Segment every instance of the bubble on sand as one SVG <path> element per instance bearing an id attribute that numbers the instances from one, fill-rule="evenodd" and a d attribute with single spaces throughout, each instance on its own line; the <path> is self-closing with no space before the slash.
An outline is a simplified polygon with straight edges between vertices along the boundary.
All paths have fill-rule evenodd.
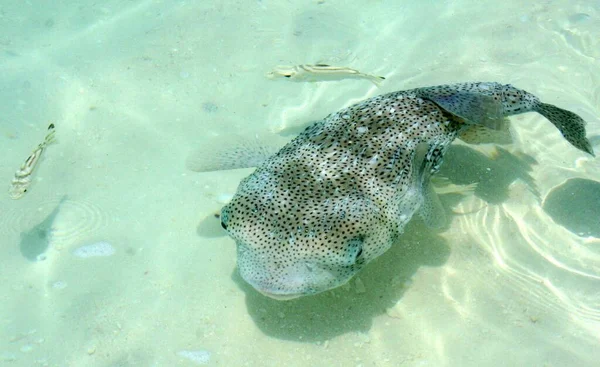
<path id="1" fill-rule="evenodd" d="M 102 241 L 103 242 L 99 242 L 90 244 L 82 246 L 74 250 L 72 253 L 74 256 L 82 258 L 99 257 L 104 257 L 114 255 L 115 251 L 114 247 L 110 243 Z"/>
<path id="2" fill-rule="evenodd" d="M 67 283 L 64 281 L 56 281 L 51 285 L 53 289 L 57 290 L 61 290 L 66 288 L 67 287 Z"/>
<path id="3" fill-rule="evenodd" d="M 178 351 L 178 355 L 187 359 L 197 364 L 206 364 L 209 362 L 210 358 L 210 352 L 201 350 L 195 351 L 184 350 L 179 352 Z"/>
<path id="4" fill-rule="evenodd" d="M 20 351 L 24 353 L 28 353 L 32 351 L 33 351 L 33 346 L 30 344 L 26 344 L 20 347 Z"/>
<path id="5" fill-rule="evenodd" d="M 229 193 L 221 193 L 216 196 L 216 198 L 217 202 L 221 204 L 226 204 L 230 202 L 233 197 L 233 194 Z"/>

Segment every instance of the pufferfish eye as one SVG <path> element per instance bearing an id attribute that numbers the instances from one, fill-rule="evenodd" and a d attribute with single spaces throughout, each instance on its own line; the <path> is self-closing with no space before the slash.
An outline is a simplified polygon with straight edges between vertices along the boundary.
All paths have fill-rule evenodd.
<path id="1" fill-rule="evenodd" d="M 356 251 L 354 257 L 354 262 L 358 262 L 360 258 L 363 253 L 363 244 L 365 239 L 365 235 L 360 235 L 356 237 L 355 237 L 350 240 L 350 247 Z"/>
<path id="2" fill-rule="evenodd" d="M 227 230 L 229 218 L 228 210 L 227 212 L 226 208 L 223 208 L 221 212 L 220 218 L 221 220 L 221 225 L 224 230 Z"/>

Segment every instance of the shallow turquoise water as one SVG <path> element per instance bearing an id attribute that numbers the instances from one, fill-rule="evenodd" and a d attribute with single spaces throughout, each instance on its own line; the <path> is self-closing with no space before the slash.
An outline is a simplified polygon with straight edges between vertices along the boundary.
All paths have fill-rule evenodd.
<path id="1" fill-rule="evenodd" d="M 57 124 L 57 141 L 46 148 L 30 190 L 18 201 L 0 195 L 0 364 L 19 366 L 484 366 L 593 366 L 600 358 L 600 241 L 598 237 L 600 162 L 570 147 L 553 127 L 539 115 L 527 114 L 513 118 L 515 143 L 502 149 L 457 145 L 447 156 L 444 173 L 457 184 L 477 184 L 473 194 L 442 196 L 453 223 L 443 232 L 432 232 L 415 219 L 395 247 L 360 273 L 349 285 L 320 295 L 282 303 L 262 297 L 242 281 L 235 271 L 235 243 L 223 234 L 214 215 L 252 169 L 197 173 L 186 168 L 186 158 L 198 147 L 221 147 L 257 135 L 268 141 L 285 141 L 306 124 L 359 100 L 390 91 L 462 81 L 497 81 L 528 90 L 545 101 L 576 112 L 588 121 L 588 135 L 599 152 L 600 120 L 600 2 L 594 1 L 493 2 L 489 1 L 354 1 L 350 3 L 325 0 L 225 2 L 152 1 L 61 2 L 57 3 L 5 1 L 0 6 L 0 171 L 7 189 L 16 170 L 43 139 L 50 122 Z M 331 63 L 387 77 L 380 89 L 364 79 L 307 84 L 265 78 L 275 66 L 304 63 Z"/>

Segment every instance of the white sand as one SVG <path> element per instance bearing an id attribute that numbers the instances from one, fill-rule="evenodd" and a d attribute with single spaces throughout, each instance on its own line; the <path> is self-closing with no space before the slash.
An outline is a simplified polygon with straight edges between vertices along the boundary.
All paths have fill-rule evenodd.
<path id="1" fill-rule="evenodd" d="M 471 214 L 455 216 L 449 230 L 436 234 L 413 222 L 398 245 L 358 275 L 366 291 L 351 285 L 322 295 L 281 303 L 257 295 L 235 275 L 235 246 L 211 216 L 222 207 L 218 197 L 235 192 L 238 182 L 252 170 L 198 174 L 185 169 L 187 153 L 214 138 L 227 142 L 228 134 L 261 134 L 299 126 L 369 96 L 412 87 L 462 81 L 490 80 L 514 84 L 587 119 L 590 136 L 600 134 L 600 6 L 597 1 L 446 1 L 323 1 L 111 1 L 99 2 L 2 2 L 0 11 L 0 176 L 7 187 L 16 169 L 42 139 L 50 121 L 57 125 L 57 143 L 48 147 L 30 192 L 18 202 L 0 194 L 0 365 L 15 366 L 194 366 L 195 362 L 181 356 L 180 351 L 207 351 L 214 366 L 596 366 L 600 358 L 600 239 L 582 239 L 551 220 L 522 181 L 515 181 L 502 204 L 482 204 L 474 197 L 452 205 Z M 571 176 L 600 180 L 600 164 L 567 144 L 552 125 L 539 116 L 529 114 L 515 118 L 516 143 L 509 150 L 530 155 L 538 161 L 531 172 L 542 198 Z M 379 90 L 366 80 L 306 84 L 267 80 L 263 75 L 275 65 L 319 62 L 348 66 L 388 78 Z M 28 233 L 54 210 L 66 195 L 47 232 L 50 242 L 45 261 L 31 262 L 20 251 L 21 233 Z M 117 249 L 113 256 L 81 259 L 70 254 L 76 247 L 106 241 Z"/>

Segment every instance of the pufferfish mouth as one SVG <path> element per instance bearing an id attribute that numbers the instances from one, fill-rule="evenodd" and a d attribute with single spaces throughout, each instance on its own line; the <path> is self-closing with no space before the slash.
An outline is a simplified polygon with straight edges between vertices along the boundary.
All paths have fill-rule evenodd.
<path id="1" fill-rule="evenodd" d="M 267 297 L 277 300 L 290 300 L 319 293 L 336 287 L 340 285 L 340 279 L 330 270 L 311 262 L 301 261 L 286 267 L 284 272 L 269 272 L 267 267 L 262 267 L 262 272 L 257 272 L 255 268 L 248 268 L 245 261 L 246 257 L 238 258 L 238 269 L 242 278 L 258 292 Z M 348 279 L 343 279 L 341 283 L 345 283 Z"/>
<path id="2" fill-rule="evenodd" d="M 299 293 L 295 294 L 279 294 L 261 290 L 257 288 L 255 288 L 258 292 L 267 297 L 277 300 L 281 301 L 285 301 L 294 299 L 299 298 L 306 295 L 306 294 Z"/>
<path id="3" fill-rule="evenodd" d="M 281 301 L 290 300 L 317 293 L 316 291 L 306 284 L 307 280 L 302 278 L 290 279 L 281 279 L 279 280 L 288 286 L 282 288 L 275 286 L 268 281 L 260 280 L 247 276 L 241 271 L 242 278 L 258 292 L 263 295 L 270 298 Z"/>

